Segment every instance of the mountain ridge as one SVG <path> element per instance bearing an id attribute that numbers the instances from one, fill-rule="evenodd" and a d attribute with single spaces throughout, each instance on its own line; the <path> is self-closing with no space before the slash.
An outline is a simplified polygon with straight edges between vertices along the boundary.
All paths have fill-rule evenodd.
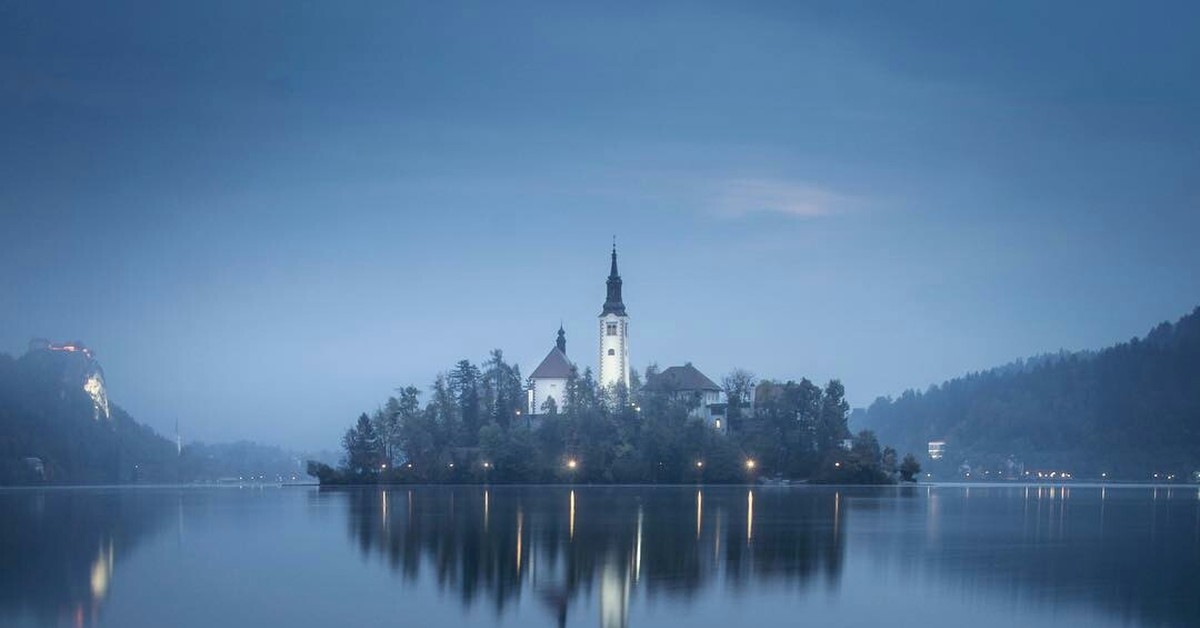
<path id="1" fill-rule="evenodd" d="M 1144 479 L 1158 474 L 1187 474 L 1200 465 L 1200 306 L 1173 323 L 1161 322 L 1143 336 L 1099 350 L 1045 354 L 953 378 L 922 391 L 910 389 L 894 399 L 883 396 L 852 417 L 855 429 L 874 429 L 881 441 L 893 443 L 902 450 L 926 451 L 928 441 L 947 441 L 945 459 L 927 461 L 948 472 L 962 464 L 999 471 L 1016 467 L 1070 469 L 1077 473 Z"/>

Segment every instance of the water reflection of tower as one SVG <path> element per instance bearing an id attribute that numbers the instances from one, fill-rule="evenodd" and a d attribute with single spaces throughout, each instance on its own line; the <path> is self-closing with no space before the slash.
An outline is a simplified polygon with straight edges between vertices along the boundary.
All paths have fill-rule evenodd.
<path id="1" fill-rule="evenodd" d="M 602 568 L 600 580 L 600 628 L 628 628 L 628 613 L 630 593 L 630 578 L 628 569 L 622 569 L 615 556 L 611 556 Z"/>

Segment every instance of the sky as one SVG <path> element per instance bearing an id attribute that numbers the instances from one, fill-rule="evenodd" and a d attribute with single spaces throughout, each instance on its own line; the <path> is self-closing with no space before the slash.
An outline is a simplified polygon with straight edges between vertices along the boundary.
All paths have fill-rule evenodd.
<path id="1" fill-rule="evenodd" d="M 0 2 L 0 351 L 20 355 L 32 337 L 84 341 L 104 366 L 111 400 L 167 435 L 178 419 L 185 441 L 249 439 L 303 449 L 332 449 L 358 413 L 376 408 L 398 385 L 426 386 L 460 358 L 480 362 L 496 347 L 528 374 L 551 347 L 561 320 L 573 361 L 593 368 L 612 237 L 617 236 L 634 367 L 693 363 L 714 380 L 738 366 L 765 378 L 841 379 L 854 406 L 1044 351 L 1092 349 L 1128 339 L 1200 305 L 1200 36 L 1200 4 L 1181 2 L 528 3 L 524 2 Z"/>

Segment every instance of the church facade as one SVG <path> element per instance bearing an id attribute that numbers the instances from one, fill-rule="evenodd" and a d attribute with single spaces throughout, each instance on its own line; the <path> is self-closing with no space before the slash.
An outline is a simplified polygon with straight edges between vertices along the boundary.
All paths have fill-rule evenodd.
<path id="1" fill-rule="evenodd" d="M 553 412 L 553 409 L 561 409 L 564 405 L 567 382 L 573 367 L 566 356 L 566 345 L 565 332 L 560 324 L 556 344 L 529 377 L 527 391 L 528 407 L 527 411 L 531 415 Z"/>

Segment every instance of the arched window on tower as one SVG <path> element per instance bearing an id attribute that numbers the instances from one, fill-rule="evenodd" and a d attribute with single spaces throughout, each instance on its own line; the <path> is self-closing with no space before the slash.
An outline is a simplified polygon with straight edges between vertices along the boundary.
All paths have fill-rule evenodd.
<path id="1" fill-rule="evenodd" d="M 615 349 L 610 348 L 607 352 L 607 355 L 611 356 L 615 356 Z"/>
<path id="2" fill-rule="evenodd" d="M 616 336 L 618 333 L 618 328 L 617 323 L 611 322 L 606 324 L 606 334 L 609 336 Z"/>

